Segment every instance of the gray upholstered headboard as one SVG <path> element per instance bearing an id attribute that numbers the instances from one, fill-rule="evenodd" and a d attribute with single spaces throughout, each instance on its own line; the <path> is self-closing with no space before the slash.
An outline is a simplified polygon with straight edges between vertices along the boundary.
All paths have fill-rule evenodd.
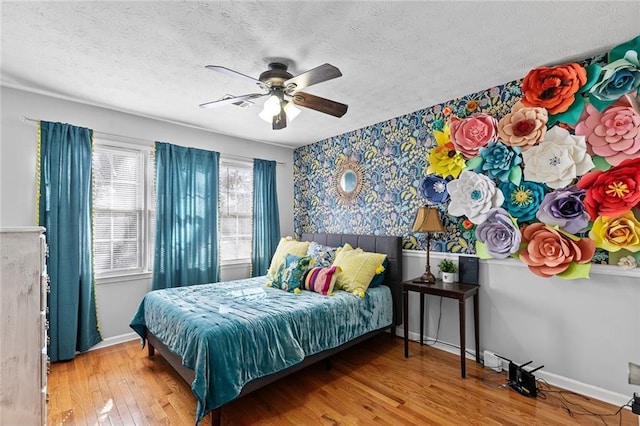
<path id="1" fill-rule="evenodd" d="M 314 241 L 321 244 L 333 247 L 338 247 L 348 242 L 354 248 L 358 247 L 365 251 L 387 254 L 387 259 L 389 263 L 388 267 L 385 273 L 385 279 L 384 284 L 390 287 L 394 303 L 394 324 L 398 325 L 402 323 L 402 291 L 401 287 L 402 277 L 402 246 L 401 237 L 391 236 L 382 236 L 343 234 L 311 233 L 303 233 L 300 240 L 307 241 Z"/>

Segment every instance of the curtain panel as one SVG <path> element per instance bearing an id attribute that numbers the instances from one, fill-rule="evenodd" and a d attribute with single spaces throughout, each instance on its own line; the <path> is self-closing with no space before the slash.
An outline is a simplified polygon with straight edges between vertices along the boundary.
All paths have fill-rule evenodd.
<path id="1" fill-rule="evenodd" d="M 276 185 L 276 161 L 254 159 L 253 174 L 253 222 L 252 257 L 252 277 L 266 275 L 272 257 L 277 247 L 280 237 L 279 212 Z"/>
<path id="2" fill-rule="evenodd" d="M 218 253 L 218 204 L 219 152 L 184 147 L 156 141 L 155 147 L 156 169 L 156 197 L 157 203 L 155 244 L 152 289 L 160 289 L 216 282 L 219 276 Z"/>
<path id="3" fill-rule="evenodd" d="M 39 159 L 38 224 L 45 227 L 49 254 L 46 263 L 50 281 L 50 291 L 48 299 L 49 312 L 48 317 L 50 342 L 48 353 L 52 361 L 69 360 L 75 358 L 76 351 L 84 352 L 102 340 L 98 325 L 95 298 L 95 283 L 93 273 L 92 244 L 92 130 L 61 123 L 41 121 L 38 127 Z"/>

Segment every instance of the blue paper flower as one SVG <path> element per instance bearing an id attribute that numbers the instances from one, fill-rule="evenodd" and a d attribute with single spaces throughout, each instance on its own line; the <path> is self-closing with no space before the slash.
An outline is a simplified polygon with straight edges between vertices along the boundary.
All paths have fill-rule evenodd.
<path id="1" fill-rule="evenodd" d="M 447 184 L 452 178 L 443 178 L 433 174 L 425 177 L 422 183 L 421 188 L 422 195 L 433 204 L 442 203 L 448 201 L 449 195 L 447 188 Z"/>
<path id="2" fill-rule="evenodd" d="M 510 182 L 501 183 L 499 187 L 504 196 L 504 202 L 502 206 L 511 216 L 517 219 L 519 223 L 528 222 L 533 221 L 536 217 L 536 213 L 544 197 L 546 190 L 545 185 L 530 181 L 524 181 L 517 185 Z"/>
<path id="3" fill-rule="evenodd" d="M 502 182 L 511 182 L 515 184 L 519 184 L 522 176 L 522 171 L 520 167 L 522 160 L 520 155 L 521 147 L 511 147 L 496 141 L 492 141 L 485 147 L 480 148 L 478 157 L 472 159 L 467 162 L 467 168 L 476 172 L 485 174 L 492 179 Z"/>

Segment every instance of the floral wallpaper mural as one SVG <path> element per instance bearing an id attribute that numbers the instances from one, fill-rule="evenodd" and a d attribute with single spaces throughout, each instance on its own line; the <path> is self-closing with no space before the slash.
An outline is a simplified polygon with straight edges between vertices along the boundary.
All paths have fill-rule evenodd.
<path id="1" fill-rule="evenodd" d="M 610 263 L 633 269 L 640 261 L 640 111 L 638 91 L 640 84 L 640 36 L 602 55 L 573 63 L 533 69 L 524 78 L 297 149 L 294 153 L 295 232 L 337 232 L 403 236 L 404 248 L 425 250 L 425 235 L 410 232 L 417 208 L 426 204 L 438 207 L 447 233 L 432 235 L 430 250 L 477 255 L 482 258 L 515 258 L 526 264 L 531 272 L 542 277 L 558 276 L 566 279 L 588 277 L 591 263 Z M 358 197 L 350 203 L 339 203 L 335 186 L 335 172 L 346 160 L 358 163 L 363 175 L 363 185 Z"/>

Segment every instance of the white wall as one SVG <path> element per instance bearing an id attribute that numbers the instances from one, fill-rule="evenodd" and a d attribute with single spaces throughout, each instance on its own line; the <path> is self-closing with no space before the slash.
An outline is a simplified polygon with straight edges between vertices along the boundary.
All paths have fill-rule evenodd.
<path id="1" fill-rule="evenodd" d="M 531 273 L 524 264 L 516 260 L 482 260 L 480 264 L 480 350 L 488 349 L 521 364 L 533 359 L 531 366 L 545 365 L 535 375 L 566 388 L 620 405 L 625 404 L 640 387 L 628 385 L 628 362 L 640 363 L 640 269 L 625 271 L 615 266 L 593 265 L 589 279 L 567 280 L 556 278 L 543 279 Z M 443 312 L 438 338 L 444 342 L 459 344 L 458 312 L 457 300 L 444 299 L 442 305 Z M 403 278 L 408 279 L 420 276 L 425 269 L 425 252 L 404 251 Z M 425 334 L 435 338 L 439 309 L 439 297 L 428 296 Z M 410 293 L 409 338 L 418 339 L 419 327 L 419 299 L 415 293 Z M 467 349 L 474 351 L 472 299 L 468 299 L 467 308 Z M 456 258 L 452 254 L 431 253 L 432 272 L 437 273 L 437 263 L 441 257 Z"/>
<path id="2" fill-rule="evenodd" d="M 292 149 L 259 143 L 97 107 L 90 106 L 8 88 L 0 87 L 1 109 L 0 174 L 0 227 L 35 225 L 36 211 L 36 126 L 32 123 L 23 123 L 22 117 L 55 122 L 63 122 L 93 129 L 97 132 L 110 133 L 150 141 L 159 141 L 212 150 L 225 154 L 273 160 L 286 164 L 277 166 L 277 185 L 281 231 L 283 235 L 293 234 L 293 194 Z M 141 298 L 150 288 L 150 278 L 130 281 L 98 283 L 96 291 L 99 321 L 103 337 L 110 340 L 132 332 L 128 325 Z M 236 269 L 222 272 L 222 278 L 237 277 L 244 274 Z"/>

